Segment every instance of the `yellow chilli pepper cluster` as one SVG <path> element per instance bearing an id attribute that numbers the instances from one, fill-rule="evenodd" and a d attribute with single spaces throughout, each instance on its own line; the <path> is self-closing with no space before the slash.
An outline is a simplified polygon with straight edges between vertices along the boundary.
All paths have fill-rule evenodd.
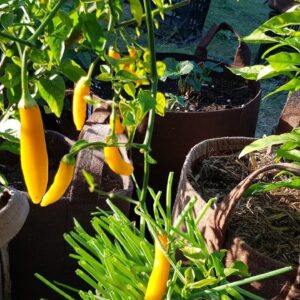
<path id="1" fill-rule="evenodd" d="M 129 47 L 128 50 L 128 55 L 133 61 L 132 63 L 128 64 L 124 64 L 120 65 L 120 68 L 138 77 L 146 77 L 146 71 L 143 65 L 143 64 L 138 65 L 138 53 L 136 48 L 134 47 Z M 121 58 L 121 56 L 119 52 L 113 48 L 108 49 L 108 56 L 116 60 Z M 136 83 L 137 87 L 143 85 L 148 85 L 150 84 L 149 80 L 145 79 L 139 79 L 134 82 Z"/>

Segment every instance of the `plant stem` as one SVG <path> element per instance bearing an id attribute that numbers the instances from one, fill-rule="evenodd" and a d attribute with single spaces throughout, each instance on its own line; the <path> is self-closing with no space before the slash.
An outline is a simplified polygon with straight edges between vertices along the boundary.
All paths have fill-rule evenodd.
<path id="1" fill-rule="evenodd" d="M 199 299 L 196 297 L 198 297 L 204 294 L 210 294 L 215 292 L 222 291 L 230 287 L 236 287 L 242 285 L 249 284 L 253 282 L 266 279 L 272 277 L 291 271 L 293 268 L 290 266 L 286 267 L 284 267 L 273 271 L 267 272 L 263 274 L 252 276 L 251 277 L 240 280 L 222 285 L 217 287 L 214 287 L 208 290 L 204 290 L 203 292 L 195 293 L 192 295 L 192 299 Z"/>
<path id="2" fill-rule="evenodd" d="M 148 45 L 150 53 L 150 68 L 151 88 L 152 96 L 156 99 L 157 87 L 157 83 L 158 79 L 156 67 L 155 47 L 154 34 L 154 27 L 151 8 L 151 4 L 150 0 L 144 0 L 144 7 L 146 14 L 146 20 L 148 41 Z M 148 183 L 149 183 L 149 178 L 150 166 L 148 160 L 149 150 L 145 150 L 144 153 L 144 175 L 140 199 L 141 206 L 145 212 L 147 211 L 146 202 L 145 204 L 146 199 Z M 150 147 L 152 138 L 155 116 L 155 110 L 151 109 L 149 113 L 147 130 L 143 144 L 149 149 Z M 143 217 L 141 217 L 140 224 L 140 229 L 143 235 L 145 231 L 145 221 Z"/>
<path id="3" fill-rule="evenodd" d="M 65 1 L 66 0 L 59 0 L 53 8 L 51 12 L 49 14 L 42 22 L 35 32 L 29 39 L 28 41 L 30 42 L 34 42 L 38 37 L 44 29 L 52 19 L 57 12 L 61 6 Z"/>
<path id="4" fill-rule="evenodd" d="M 28 40 L 27 40 L 20 38 L 17 37 L 10 34 L 5 33 L 0 31 L 0 36 L 16 42 L 18 42 L 25 45 L 32 47 L 36 46 L 35 45 L 34 43 Z"/>
<path id="5" fill-rule="evenodd" d="M 67 155 L 71 155 L 74 156 L 78 154 L 81 151 L 85 149 L 92 149 L 108 147 L 127 147 L 128 145 L 128 143 L 117 143 L 109 144 L 109 145 L 104 142 L 89 142 L 91 143 L 86 143 L 77 147 L 76 148 L 76 144 L 74 144 L 71 149 Z M 144 149 L 146 148 L 145 145 L 136 143 L 133 143 L 129 145 L 133 148 L 140 149 Z M 74 146 L 75 145 L 75 149 L 73 148 Z"/>
<path id="6" fill-rule="evenodd" d="M 88 80 L 91 80 L 92 75 L 95 67 L 100 58 L 98 55 L 97 57 L 90 66 L 88 72 L 87 76 Z"/>
<path id="7" fill-rule="evenodd" d="M 151 12 L 152 14 L 152 16 L 154 16 L 161 12 L 161 10 L 164 12 L 177 9 L 179 8 L 187 5 L 190 4 L 190 0 L 186 0 L 170 5 L 164 5 L 162 9 L 156 9 Z M 132 18 L 132 19 L 124 21 L 116 25 L 115 28 L 116 29 L 123 27 L 125 27 L 131 25 L 138 23 L 137 22 L 135 18 Z M 142 16 L 142 20 L 144 20 L 147 18 L 146 14 L 143 14 Z"/>
<path id="8" fill-rule="evenodd" d="M 24 102 L 24 107 L 30 107 L 36 104 L 36 103 L 32 98 L 29 92 L 28 83 L 27 64 L 27 62 L 28 54 L 30 50 L 29 46 L 25 46 L 23 53 L 22 59 L 21 76 L 21 80 L 22 96 L 21 98 Z"/>

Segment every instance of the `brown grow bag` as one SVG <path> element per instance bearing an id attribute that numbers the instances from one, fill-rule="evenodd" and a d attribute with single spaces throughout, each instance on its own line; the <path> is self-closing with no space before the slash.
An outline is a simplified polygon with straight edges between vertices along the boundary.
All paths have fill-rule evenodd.
<path id="1" fill-rule="evenodd" d="M 222 73 L 211 72 L 211 77 L 220 77 L 228 80 L 237 81 L 247 85 L 249 92 L 256 95 L 241 107 L 217 111 L 201 112 L 167 112 L 164 117 L 156 116 L 154 128 L 151 155 L 157 160 L 158 164 L 151 167 L 150 185 L 155 188 L 165 190 L 168 174 L 171 170 L 175 172 L 174 183 L 173 187 L 176 187 L 179 179 L 180 173 L 185 157 L 190 149 L 196 144 L 203 140 L 216 137 L 231 136 L 244 136 L 253 137 L 255 133 L 261 95 L 259 83 L 254 81 L 247 81 L 240 77 L 232 74 L 226 67 Z M 207 47 L 217 32 L 221 30 L 225 30 L 233 32 L 238 39 L 239 37 L 238 33 L 229 25 L 224 23 L 212 27 L 201 41 L 197 47 L 194 55 L 175 53 L 157 53 L 157 59 L 162 60 L 168 57 L 172 57 L 179 61 L 190 60 L 198 62 L 209 60 L 207 58 Z M 239 43 L 235 55 L 234 60 L 231 66 L 244 66 L 249 64 L 251 56 L 249 48 L 243 43 Z M 134 163 L 137 170 L 138 179 L 143 171 L 143 156 L 136 151 L 133 157 Z M 146 121 L 140 128 L 137 135 L 138 141 L 142 141 L 145 133 Z M 159 90 L 164 92 L 168 90 L 168 86 L 164 83 L 160 83 Z"/>
<path id="2" fill-rule="evenodd" d="M 100 197 L 88 191 L 87 184 L 81 175 L 82 167 L 95 176 L 95 180 L 101 187 L 101 176 L 115 177 L 107 167 L 97 170 L 103 162 L 101 158 L 101 151 L 84 150 L 78 156 L 76 162 L 76 169 L 73 181 L 69 190 L 63 198 L 57 202 L 44 208 L 30 203 L 30 212 L 26 221 L 20 232 L 10 244 L 9 251 L 11 268 L 12 300 L 27 300 L 44 298 L 51 299 L 60 299 L 61 297 L 35 277 L 34 273 L 39 273 L 51 281 L 55 280 L 83 289 L 86 285 L 75 274 L 77 264 L 75 260 L 69 257 L 72 249 L 63 238 L 63 234 L 74 228 L 73 218 L 76 218 L 88 232 L 91 228 L 90 221 L 92 212 L 96 212 L 96 207 L 106 208 L 105 197 Z M 73 141 L 56 132 L 51 131 L 46 134 L 47 146 L 51 169 L 56 170 L 61 157 L 68 152 Z M 131 197 L 133 187 L 130 177 L 122 177 L 117 179 L 122 188 L 113 192 Z M 98 128 L 94 132 L 94 127 L 86 125 L 82 131 L 81 136 L 89 141 L 97 135 L 103 131 Z M 129 211 L 129 205 L 121 200 L 115 199 L 116 203 L 126 215 Z M 49 183 L 53 181 L 49 178 Z"/>
<path id="3" fill-rule="evenodd" d="M 199 228 L 202 232 L 211 250 L 216 250 L 225 247 L 228 251 L 226 259 L 226 264 L 228 267 L 233 260 L 240 260 L 246 263 L 249 267 L 249 271 L 254 275 L 286 266 L 287 265 L 263 255 L 252 248 L 246 243 L 238 237 L 226 236 L 226 226 L 228 223 L 237 203 L 245 190 L 259 173 L 255 171 L 233 189 L 222 201 L 217 203 L 214 207 L 209 209 L 203 220 L 199 224 Z M 196 196 L 198 200 L 194 208 L 194 212 L 195 216 L 199 215 L 206 203 L 199 192 L 196 191 L 194 187 L 192 172 L 194 165 L 200 160 L 210 156 L 214 156 L 230 154 L 241 151 L 246 145 L 254 140 L 250 138 L 236 137 L 226 137 L 206 140 L 194 146 L 188 154 L 183 167 L 173 210 L 173 220 L 175 220 L 182 210 L 192 197 Z M 288 273 L 265 280 L 258 283 L 253 283 L 248 289 L 267 299 L 299 299 L 300 295 L 299 282 L 299 270 L 294 270 Z M 267 165 L 264 169 L 268 170 Z M 280 169 L 280 163 L 277 168 Z"/>

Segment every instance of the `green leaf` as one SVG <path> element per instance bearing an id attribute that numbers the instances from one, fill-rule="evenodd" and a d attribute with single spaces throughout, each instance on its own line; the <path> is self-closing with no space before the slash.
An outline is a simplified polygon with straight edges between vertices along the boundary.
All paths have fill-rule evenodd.
<path id="1" fill-rule="evenodd" d="M 153 157 L 148 154 L 147 153 L 146 159 L 149 164 L 153 165 L 157 164 L 157 162 Z"/>
<path id="2" fill-rule="evenodd" d="M 81 77 L 86 75 L 86 72 L 82 69 L 80 65 L 75 62 L 74 60 L 70 59 L 66 59 L 61 63 L 60 68 L 61 72 L 70 80 L 74 82 L 77 82 Z"/>
<path id="3" fill-rule="evenodd" d="M 6 120 L 2 120 L 0 123 L 0 137 L 2 137 L 4 139 L 14 143 L 19 143 L 20 139 L 20 129 L 21 125 L 20 124 L 20 120 L 10 118 Z"/>
<path id="4" fill-rule="evenodd" d="M 154 97 L 152 95 L 151 91 L 147 90 L 140 90 L 137 99 L 142 111 L 143 116 L 145 114 L 152 109 L 155 109 L 156 105 L 156 101 Z"/>
<path id="5" fill-rule="evenodd" d="M 48 52 L 51 62 L 53 62 L 53 61 L 57 64 L 59 64 L 64 53 L 65 47 L 64 42 L 62 39 L 55 37 L 50 36 L 47 38 L 47 42 L 48 44 L 50 49 Z"/>
<path id="6" fill-rule="evenodd" d="M 300 151 L 295 149 L 293 150 L 286 150 L 280 149 L 276 151 L 277 156 L 279 157 L 298 162 L 300 162 Z"/>
<path id="7" fill-rule="evenodd" d="M 257 80 L 258 75 L 261 71 L 261 70 L 265 68 L 265 66 L 263 65 L 253 65 L 255 66 L 237 68 L 227 67 L 230 71 L 236 75 L 241 76 L 246 79 L 253 80 Z"/>
<path id="8" fill-rule="evenodd" d="M 209 286 L 216 285 L 220 280 L 220 279 L 213 277 L 210 276 L 206 278 L 193 283 L 188 284 L 187 287 L 191 289 L 198 289 Z"/>
<path id="9" fill-rule="evenodd" d="M 188 268 L 184 271 L 185 282 L 188 284 L 193 283 L 195 279 L 195 270 L 194 272 L 193 268 L 190 267 Z"/>
<path id="10" fill-rule="evenodd" d="M 164 94 L 160 93 L 162 92 L 157 92 L 156 97 L 156 103 L 155 110 L 158 115 L 163 116 L 165 115 L 166 104 L 166 100 Z"/>
<path id="11" fill-rule="evenodd" d="M 82 170 L 82 173 L 89 186 L 89 190 L 92 192 L 94 191 L 96 186 L 94 178 L 90 173 L 85 170 Z"/>
<path id="12" fill-rule="evenodd" d="M 101 52 L 105 49 L 106 41 L 105 33 L 102 27 L 98 21 L 96 16 L 94 13 L 91 13 L 87 14 L 81 15 L 81 20 L 82 28 L 84 35 L 87 40 L 91 45 L 97 52 Z"/>
<path id="13" fill-rule="evenodd" d="M 9 30 L 9 27 L 13 25 L 14 23 L 14 22 L 16 15 L 12 13 L 5 13 L 1 15 L 0 21 L 2 26 L 7 30 Z"/>
<path id="14" fill-rule="evenodd" d="M 80 151 L 81 150 L 86 147 L 87 144 L 88 146 L 88 141 L 84 140 L 77 140 L 79 141 L 75 141 L 77 142 L 73 144 L 69 152 L 70 153 L 76 153 Z"/>
<path id="15" fill-rule="evenodd" d="M 176 68 L 179 75 L 182 76 L 182 75 L 186 75 L 192 72 L 194 68 L 194 64 L 195 64 L 194 62 L 186 60 L 186 61 L 179 62 Z"/>
<path id="16" fill-rule="evenodd" d="M 116 73 L 116 79 L 122 81 L 126 81 L 131 80 L 129 81 L 134 81 L 139 79 L 139 77 L 129 72 L 124 70 L 121 70 Z"/>
<path id="17" fill-rule="evenodd" d="M 139 27 L 140 26 L 142 21 L 143 10 L 142 6 L 140 2 L 140 0 L 129 0 L 131 13 L 136 20 Z"/>
<path id="18" fill-rule="evenodd" d="M 299 90 L 300 88 L 300 78 L 295 77 L 293 78 L 285 84 L 281 86 L 274 91 L 266 95 L 264 98 L 268 97 L 275 94 L 276 93 L 283 91 L 288 91 L 292 93 L 293 93 Z"/>
<path id="19" fill-rule="evenodd" d="M 42 78 L 37 82 L 39 92 L 41 96 L 47 103 L 50 108 L 54 114 L 58 117 L 60 116 L 62 111 L 63 107 L 65 92 L 65 83 L 63 79 L 60 75 L 54 75 L 49 78 Z"/>
<path id="20" fill-rule="evenodd" d="M 300 136 L 297 130 L 293 131 L 289 133 L 285 133 L 280 135 L 271 135 L 257 140 L 246 146 L 241 152 L 239 156 L 239 158 L 240 158 L 251 152 L 258 151 L 270 146 L 282 144 L 287 142 L 291 142 L 299 143 L 300 145 Z"/>
<path id="21" fill-rule="evenodd" d="M 5 176 L 1 173 L 0 174 L 0 185 L 3 185 L 4 187 L 8 187 L 8 182 Z"/>
<path id="22" fill-rule="evenodd" d="M 185 246 L 183 249 L 181 249 L 185 257 L 192 261 L 197 260 L 204 261 L 205 259 L 205 255 L 200 247 Z"/>
<path id="23" fill-rule="evenodd" d="M 270 35 L 267 35 L 258 28 L 249 35 L 241 39 L 243 42 L 257 44 L 262 44 L 279 42 L 280 40 L 279 38 L 268 36 Z"/>
<path id="24" fill-rule="evenodd" d="M 0 78 L 0 82 L 7 88 L 12 88 L 20 84 L 21 79 L 20 78 L 20 67 L 14 64 L 9 64 L 9 65 L 5 67 L 5 72 L 3 76 L 1 77 Z"/>
<path id="25" fill-rule="evenodd" d="M 299 53 L 281 52 L 270 56 L 266 59 L 276 71 L 287 70 L 292 70 L 299 71 L 300 69 L 295 65 L 300 65 L 300 55 Z"/>
<path id="26" fill-rule="evenodd" d="M 125 91 L 130 97 L 135 98 L 136 89 L 133 83 L 132 82 L 128 82 L 130 83 L 126 83 L 124 86 L 124 89 Z"/>
<path id="27" fill-rule="evenodd" d="M 108 82 L 113 80 L 113 76 L 108 73 L 103 73 L 99 74 L 96 78 L 98 80 Z"/>
<path id="28" fill-rule="evenodd" d="M 233 299 L 240 300 L 245 300 L 245 299 L 238 291 L 231 287 L 230 287 L 226 289 L 227 293 L 233 297 L 235 298 Z"/>
<path id="29" fill-rule="evenodd" d="M 265 33 L 270 31 L 278 35 L 289 35 L 290 31 L 289 26 L 292 25 L 300 25 L 300 11 L 295 11 L 293 12 L 287 12 L 273 17 L 260 26 L 249 35 L 241 39 L 246 42 L 253 43 L 264 43 L 281 42 L 283 38 L 279 37 L 271 37 Z"/>
<path id="30" fill-rule="evenodd" d="M 227 267 L 225 272 L 223 272 L 227 275 L 225 276 L 229 276 L 230 271 L 228 270 L 235 270 L 233 274 L 232 272 L 230 275 L 236 274 L 235 275 L 247 276 L 251 276 L 250 272 L 249 274 L 248 266 L 244 263 L 241 261 L 234 261 L 229 267 L 228 269 Z"/>
<path id="31" fill-rule="evenodd" d="M 0 151 L 7 151 L 17 155 L 19 155 L 20 151 L 20 147 L 19 143 L 16 143 L 8 141 L 2 141 L 4 142 L 0 143 Z"/>
<path id="32" fill-rule="evenodd" d="M 300 179 L 299 177 L 295 177 L 290 181 L 279 182 L 273 183 L 256 183 L 252 185 L 244 192 L 243 197 L 247 197 L 259 194 L 264 193 L 280 188 L 285 187 L 292 188 L 300 190 Z"/>
<path id="33" fill-rule="evenodd" d="M 30 59 L 33 63 L 39 64 L 43 64 L 47 62 L 48 62 L 49 58 L 46 51 L 43 51 L 35 48 L 31 50 L 29 55 Z"/>

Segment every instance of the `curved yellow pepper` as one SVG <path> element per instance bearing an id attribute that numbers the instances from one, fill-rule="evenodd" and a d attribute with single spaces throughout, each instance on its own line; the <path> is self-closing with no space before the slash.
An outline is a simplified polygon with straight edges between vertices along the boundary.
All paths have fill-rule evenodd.
<path id="1" fill-rule="evenodd" d="M 132 164 L 128 163 L 129 162 L 124 161 L 119 151 L 118 147 L 104 147 L 104 157 L 106 162 L 112 171 L 116 173 L 121 175 L 130 176 L 133 172 L 134 168 L 133 168 Z"/>
<path id="2" fill-rule="evenodd" d="M 79 81 L 75 84 L 72 107 L 73 121 L 77 130 L 80 131 L 85 123 L 87 107 L 87 104 L 84 98 L 90 95 L 90 81 L 85 77 L 81 77 Z"/>
<path id="3" fill-rule="evenodd" d="M 161 249 L 158 241 L 155 241 L 155 257 L 153 267 L 148 283 L 145 295 L 144 300 L 162 300 L 166 290 L 167 282 L 169 278 L 170 264 L 168 260 Z M 168 240 L 167 235 L 163 234 L 158 236 L 160 242 L 165 250 L 167 250 L 168 244 Z"/>
<path id="4" fill-rule="evenodd" d="M 40 205 L 43 207 L 47 206 L 57 201 L 63 196 L 70 184 L 72 180 L 74 173 L 75 165 L 75 161 L 69 162 L 66 161 L 62 159 L 60 162 L 59 167 L 52 184 L 45 195 L 43 197 Z"/>
<path id="5" fill-rule="evenodd" d="M 20 152 L 22 172 L 29 196 L 34 204 L 39 204 L 47 188 L 48 180 L 48 157 L 44 132 L 42 119 L 40 110 L 37 104 L 30 107 L 24 107 L 24 101 L 21 100 L 19 106 L 20 120 L 21 124 L 20 141 Z"/>

